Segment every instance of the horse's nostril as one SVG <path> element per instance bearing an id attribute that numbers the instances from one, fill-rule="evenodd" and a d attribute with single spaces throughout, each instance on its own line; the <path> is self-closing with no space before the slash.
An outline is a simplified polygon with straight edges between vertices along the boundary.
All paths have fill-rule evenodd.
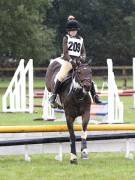
<path id="1" fill-rule="evenodd" d="M 84 89 L 87 91 L 90 91 L 90 86 L 88 85 L 84 85 Z"/>

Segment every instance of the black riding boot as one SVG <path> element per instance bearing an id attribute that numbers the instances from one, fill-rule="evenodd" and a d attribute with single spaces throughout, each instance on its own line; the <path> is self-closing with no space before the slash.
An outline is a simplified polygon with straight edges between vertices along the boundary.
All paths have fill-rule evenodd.
<path id="1" fill-rule="evenodd" d="M 49 100 L 49 102 L 50 102 L 52 107 L 55 108 L 57 107 L 57 103 L 55 101 L 60 87 L 61 83 L 61 81 L 57 80 L 55 85 L 53 93 Z"/>
<path id="2" fill-rule="evenodd" d="M 90 90 L 93 100 L 96 104 L 101 104 L 102 102 L 99 98 L 99 97 L 96 93 L 94 82 L 92 80 L 91 90 Z"/>

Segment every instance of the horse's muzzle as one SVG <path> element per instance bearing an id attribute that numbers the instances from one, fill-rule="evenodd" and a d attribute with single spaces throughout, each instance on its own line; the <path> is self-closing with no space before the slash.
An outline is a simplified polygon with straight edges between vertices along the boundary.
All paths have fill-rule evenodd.
<path id="1" fill-rule="evenodd" d="M 90 87 L 92 87 L 88 84 L 84 85 L 84 88 L 86 92 L 90 91 Z"/>

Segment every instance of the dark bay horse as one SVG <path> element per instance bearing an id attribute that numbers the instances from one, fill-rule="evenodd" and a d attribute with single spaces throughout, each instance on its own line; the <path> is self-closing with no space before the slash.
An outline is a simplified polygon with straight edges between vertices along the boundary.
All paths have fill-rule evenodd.
<path id="1" fill-rule="evenodd" d="M 66 78 L 61 85 L 61 89 L 59 91 L 60 100 L 65 112 L 68 130 L 69 130 L 71 146 L 71 157 L 70 162 L 77 165 L 76 146 L 75 141 L 75 137 L 73 125 L 76 117 L 81 116 L 82 116 L 82 130 L 81 155 L 82 159 L 88 159 L 87 146 L 86 137 L 87 139 L 87 127 L 90 117 L 90 113 L 91 99 L 89 93 L 91 86 L 91 82 L 92 76 L 91 69 L 88 64 L 81 64 L 73 71 L 72 75 Z M 54 84 L 56 80 L 57 76 L 57 74 L 60 68 L 63 61 L 61 58 L 57 58 L 52 61 L 48 67 L 46 75 L 46 86 L 49 92 L 53 91 Z"/>

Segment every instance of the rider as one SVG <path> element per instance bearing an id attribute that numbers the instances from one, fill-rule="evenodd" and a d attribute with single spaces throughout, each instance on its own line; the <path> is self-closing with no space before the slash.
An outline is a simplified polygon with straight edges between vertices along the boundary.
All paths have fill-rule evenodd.
<path id="1" fill-rule="evenodd" d="M 91 90 L 90 89 L 92 97 L 94 102 L 97 104 L 98 104 L 102 103 L 100 99 L 99 101 L 99 97 L 96 93 L 96 90 L 94 81 L 92 81 Z M 69 15 L 67 19 L 67 23 L 71 20 L 76 20 L 76 17 L 72 15 Z M 86 56 L 86 55 L 85 54 L 85 56 Z"/>
<path id="2" fill-rule="evenodd" d="M 57 75 L 57 81 L 56 81 L 52 96 L 51 96 L 49 100 L 51 104 L 52 107 L 56 107 L 56 102 L 55 102 L 61 83 L 64 78 L 72 68 L 76 67 L 76 62 L 79 61 L 83 63 L 85 63 L 86 57 L 86 53 L 82 37 L 78 35 L 79 26 L 78 21 L 74 20 L 68 20 L 66 26 L 67 31 L 67 35 L 64 36 L 63 41 L 63 56 L 64 62 L 61 67 Z M 101 101 L 99 100 L 94 87 L 94 84 L 92 83 L 93 84 L 91 90 L 91 94 L 95 103 L 101 103 Z"/>

